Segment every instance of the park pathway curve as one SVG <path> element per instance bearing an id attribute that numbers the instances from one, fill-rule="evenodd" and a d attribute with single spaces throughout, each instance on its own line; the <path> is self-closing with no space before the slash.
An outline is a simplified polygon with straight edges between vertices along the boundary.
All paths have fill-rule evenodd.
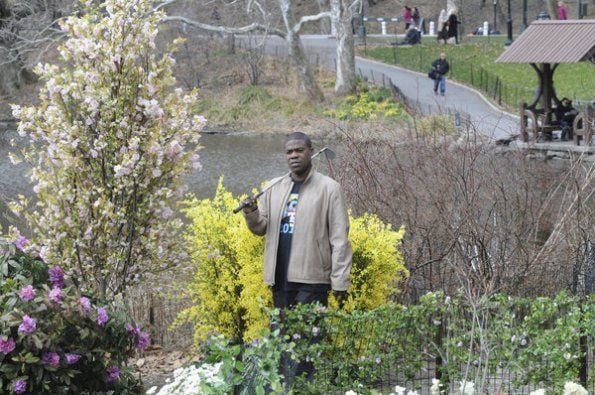
<path id="1" fill-rule="evenodd" d="M 519 134 L 519 117 L 503 111 L 491 104 L 476 90 L 447 79 L 446 95 L 442 97 L 433 94 L 433 82 L 425 74 L 382 63 L 377 61 L 356 57 L 356 70 L 358 74 L 364 76 L 378 84 L 388 84 L 388 78 L 394 84 L 407 99 L 408 103 L 413 107 L 424 114 L 459 113 L 472 129 L 477 131 L 482 135 L 495 139 L 508 139 Z M 335 60 L 336 40 L 332 37 L 320 35 L 303 35 L 302 41 L 311 61 L 323 66 L 334 68 Z M 270 37 L 267 46 L 267 52 L 281 55 L 286 53 L 285 45 L 283 41 L 275 37 Z M 436 58 L 440 54 L 437 46 Z"/>

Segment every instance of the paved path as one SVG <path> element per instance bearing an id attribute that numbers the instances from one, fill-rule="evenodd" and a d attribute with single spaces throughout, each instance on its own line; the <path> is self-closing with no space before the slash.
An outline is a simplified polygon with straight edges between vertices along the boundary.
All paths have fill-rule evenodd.
<path id="1" fill-rule="evenodd" d="M 416 108 L 425 114 L 450 113 L 457 112 L 468 115 L 470 126 L 484 135 L 496 139 L 506 139 L 519 133 L 519 122 L 518 117 L 500 110 L 488 102 L 478 91 L 452 81 L 447 80 L 446 97 L 435 96 L 433 92 L 433 81 L 424 74 L 385 64 L 375 61 L 357 57 L 356 62 L 357 72 L 380 84 L 384 81 L 387 85 L 389 77 L 393 82 Z M 302 41 L 313 62 L 317 62 L 322 65 L 334 67 L 336 43 L 335 39 L 325 36 L 303 35 Z M 285 53 L 285 46 L 283 41 L 275 37 L 270 39 L 267 52 Z"/>

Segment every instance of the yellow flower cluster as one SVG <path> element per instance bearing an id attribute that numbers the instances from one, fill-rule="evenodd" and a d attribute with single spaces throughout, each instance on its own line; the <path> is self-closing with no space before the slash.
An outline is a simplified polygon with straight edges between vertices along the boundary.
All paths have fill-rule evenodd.
<path id="1" fill-rule="evenodd" d="M 195 326 L 195 344 L 198 345 L 216 332 L 238 341 L 250 341 L 259 337 L 262 330 L 268 326 L 266 307 L 271 307 L 272 299 L 270 291 L 263 281 L 263 238 L 254 235 L 247 229 L 243 217 L 232 213 L 233 209 L 242 198 L 235 198 L 220 182 L 214 199 L 194 199 L 186 202 L 185 212 L 191 221 L 187 231 L 187 235 L 195 268 L 193 277 L 185 292 L 192 301 L 193 306 L 181 312 L 175 324 L 191 321 Z M 351 279 L 351 286 L 345 306 L 347 310 L 359 309 L 368 310 L 383 305 L 398 291 L 397 286 L 408 274 L 398 247 L 404 235 L 404 228 L 396 231 L 373 215 L 367 214 L 357 218 L 351 218 L 350 240 L 354 251 Z"/>
<path id="2" fill-rule="evenodd" d="M 360 92 L 357 96 L 354 95 L 346 97 L 339 107 L 339 109 L 331 109 L 324 111 L 325 115 L 330 117 L 337 118 L 341 120 L 372 120 L 382 118 L 398 118 L 405 115 L 402 107 L 390 99 L 390 94 L 383 91 L 381 88 L 374 87 L 369 91 Z"/>

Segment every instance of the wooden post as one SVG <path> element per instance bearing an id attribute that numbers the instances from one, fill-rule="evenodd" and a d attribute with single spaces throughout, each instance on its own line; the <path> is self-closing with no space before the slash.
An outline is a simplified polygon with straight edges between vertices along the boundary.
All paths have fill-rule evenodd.
<path id="1" fill-rule="evenodd" d="M 589 356 L 588 337 L 588 333 L 585 333 L 585 329 L 583 328 L 580 335 L 579 342 L 579 349 L 582 354 L 580 359 L 579 380 L 581 384 L 584 388 L 588 388 L 588 374 Z M 585 321 L 585 313 L 584 311 L 585 303 L 583 298 L 581 298 L 581 321 Z"/>
<path id="2" fill-rule="evenodd" d="M 525 113 L 527 109 L 527 103 L 523 102 L 520 107 L 520 119 L 521 117 L 520 128 L 521 140 L 526 143 L 528 142 L 527 123 L 527 117 Z"/>
<path id="3" fill-rule="evenodd" d="M 593 131 L 592 129 L 592 125 L 594 118 L 594 108 L 590 105 L 589 104 L 585 110 L 585 116 L 583 121 L 584 125 L 583 124 L 585 130 L 584 137 L 585 145 L 589 146 L 592 145 L 592 135 Z"/>

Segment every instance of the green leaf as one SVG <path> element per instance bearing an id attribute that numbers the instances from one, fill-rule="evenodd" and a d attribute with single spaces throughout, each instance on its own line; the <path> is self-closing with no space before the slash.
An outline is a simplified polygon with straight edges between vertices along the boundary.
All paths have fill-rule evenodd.
<path id="1" fill-rule="evenodd" d="M 31 337 L 35 345 L 38 349 L 42 349 L 43 348 L 43 344 L 42 342 L 37 335 L 32 335 Z"/>

